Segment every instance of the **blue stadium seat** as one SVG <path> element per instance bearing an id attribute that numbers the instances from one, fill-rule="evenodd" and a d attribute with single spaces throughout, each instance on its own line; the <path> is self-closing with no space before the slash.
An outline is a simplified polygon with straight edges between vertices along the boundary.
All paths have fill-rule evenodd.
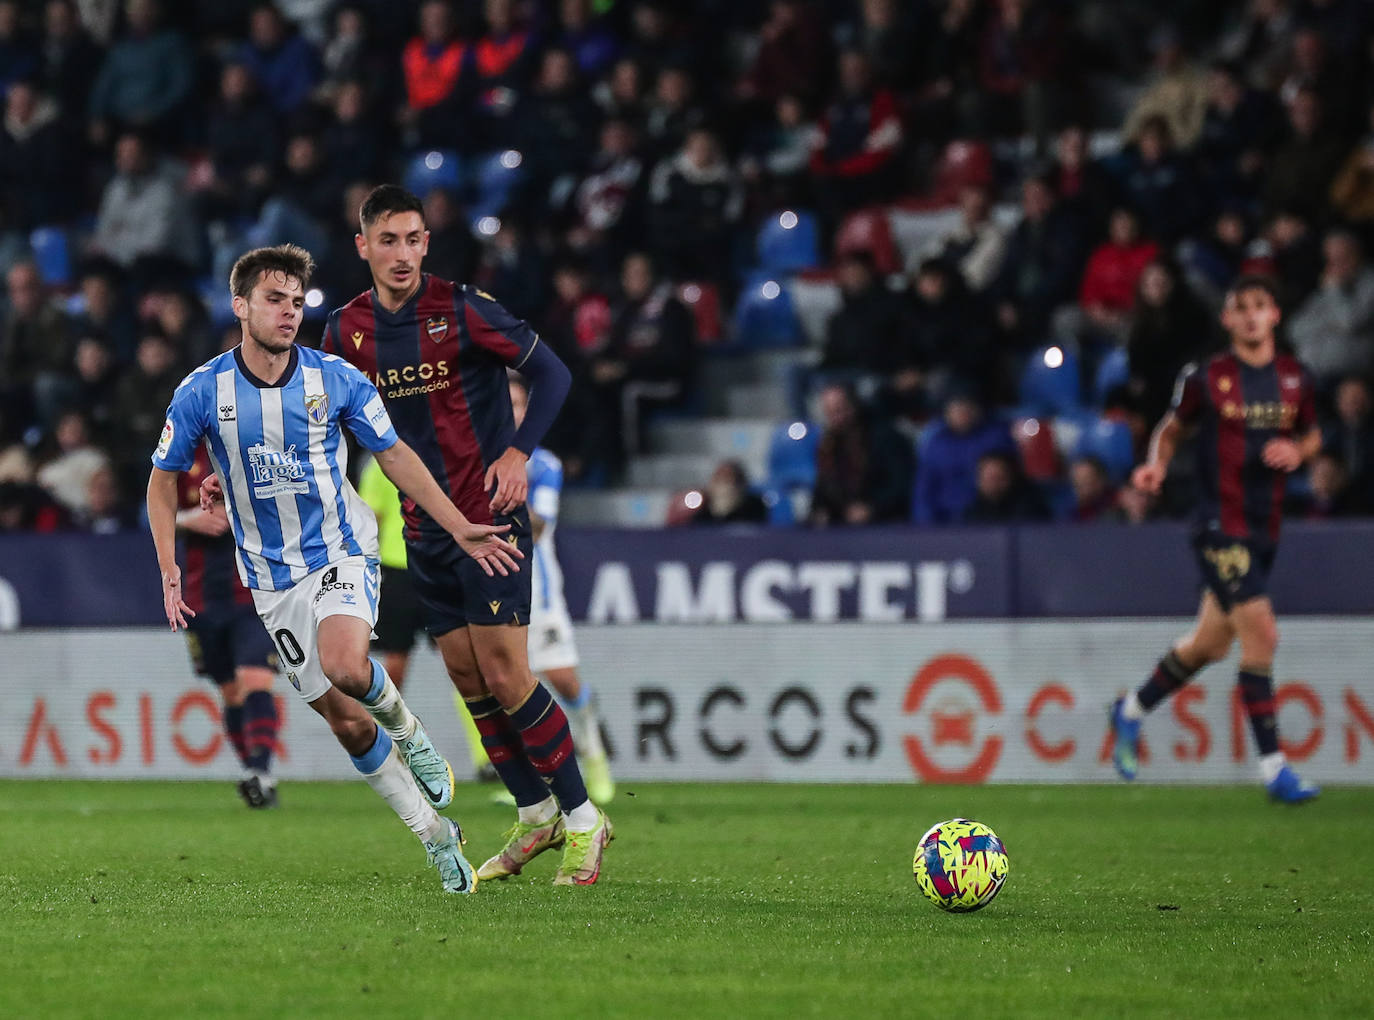
<path id="1" fill-rule="evenodd" d="M 804 331 L 787 289 L 781 281 L 767 279 L 762 282 L 747 284 L 737 300 L 734 317 L 734 343 L 737 347 L 751 349 L 800 346 L 804 340 Z"/>
<path id="2" fill-rule="evenodd" d="M 197 280 L 196 286 L 198 294 L 210 318 L 211 326 L 218 331 L 224 330 L 234 323 L 236 318 L 232 305 L 232 297 L 226 285 L 209 277 L 204 277 Z"/>
<path id="3" fill-rule="evenodd" d="M 817 470 L 817 453 L 821 431 L 815 423 L 796 421 L 777 426 L 769 442 L 767 487 L 776 490 L 785 499 L 791 490 L 800 488 L 809 489 L 815 485 Z"/>
<path id="4" fill-rule="evenodd" d="M 1104 464 L 1114 483 L 1121 484 L 1134 466 L 1134 445 L 1129 426 L 1124 422 L 1100 418 L 1083 429 L 1075 451 L 1077 456 L 1095 456 Z"/>
<path id="5" fill-rule="evenodd" d="M 1113 390 L 1125 385 L 1129 381 L 1130 370 L 1128 353 L 1124 347 L 1113 346 L 1104 353 L 1097 367 L 1093 384 L 1093 401 L 1095 406 L 1102 407 Z"/>
<path id="6" fill-rule="evenodd" d="M 72 283 L 72 268 L 70 248 L 67 235 L 62 229 L 51 227 L 38 227 L 31 232 L 29 243 L 43 283 L 51 287 L 66 287 Z"/>
<path id="7" fill-rule="evenodd" d="M 1027 416 L 1041 417 L 1071 413 L 1082 406 L 1082 388 L 1078 355 L 1070 349 L 1051 346 L 1036 350 L 1030 355 L 1022 374 L 1020 388 L 1020 406 Z"/>
<path id="8" fill-rule="evenodd" d="M 787 491 L 770 486 L 766 486 L 758 491 L 764 502 L 768 512 L 767 523 L 772 526 L 789 526 L 797 523 L 792 499 Z"/>
<path id="9" fill-rule="evenodd" d="M 785 210 L 765 218 L 757 236 L 757 254 L 759 267 L 777 273 L 787 273 L 819 266 L 821 262 L 818 224 L 815 215 L 805 211 Z"/>
<path id="10" fill-rule="evenodd" d="M 464 182 L 464 171 L 461 158 L 457 152 L 450 150 L 430 150 L 415 154 L 407 163 L 403 176 L 403 182 L 407 190 L 422 198 L 433 190 L 440 189 L 460 193 Z"/>

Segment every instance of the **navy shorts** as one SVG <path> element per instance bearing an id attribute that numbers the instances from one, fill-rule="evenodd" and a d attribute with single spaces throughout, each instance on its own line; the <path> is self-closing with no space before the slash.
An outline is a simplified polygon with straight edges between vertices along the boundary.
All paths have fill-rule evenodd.
<path id="1" fill-rule="evenodd" d="M 533 550 L 527 510 L 522 505 L 513 514 L 500 516 L 494 523 L 513 526 L 503 537 L 514 543 L 525 558 L 517 561 L 520 568 L 515 574 L 488 576 L 478 563 L 461 550 L 451 539 L 427 540 L 407 544 L 410 578 L 421 609 L 425 629 L 434 637 L 467 625 L 529 624 L 532 595 L 531 588 Z"/>
<path id="2" fill-rule="evenodd" d="M 277 671 L 279 659 L 276 649 L 252 604 L 221 609 L 205 609 L 187 622 L 186 639 L 195 673 L 220 685 L 233 681 L 237 667 L 259 667 Z"/>
<path id="3" fill-rule="evenodd" d="M 378 617 L 373 629 L 376 636 L 372 644 L 374 649 L 384 652 L 408 653 L 412 650 L 422 626 L 423 612 L 408 569 L 382 566 L 379 610 Z"/>
<path id="4" fill-rule="evenodd" d="M 1224 610 L 1228 613 L 1237 606 L 1268 594 L 1268 582 L 1276 552 L 1272 543 L 1233 537 L 1208 528 L 1194 534 L 1193 546 L 1205 588 L 1214 594 Z"/>

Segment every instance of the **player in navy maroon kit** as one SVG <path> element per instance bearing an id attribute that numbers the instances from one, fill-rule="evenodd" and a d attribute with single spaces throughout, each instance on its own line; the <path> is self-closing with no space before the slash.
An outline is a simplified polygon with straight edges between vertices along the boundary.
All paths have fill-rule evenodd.
<path id="1" fill-rule="evenodd" d="M 275 648 L 235 567 L 236 547 L 226 518 L 200 509 L 199 485 L 213 471 L 205 447 L 200 447 L 190 470 L 180 476 L 177 522 L 179 542 L 178 560 L 184 565 L 183 586 L 185 601 L 196 614 L 187 625 L 186 637 L 195 673 L 217 684 L 223 703 L 225 733 L 248 774 L 238 785 L 239 793 L 251 808 L 276 807 L 277 793 L 271 766 L 280 724 L 276 704 L 271 688 L 278 664 Z"/>
<path id="2" fill-rule="evenodd" d="M 1139 730 L 1144 716 L 1208 665 L 1226 657 L 1235 638 L 1240 642 L 1239 688 L 1258 747 L 1260 775 L 1272 799 L 1295 804 L 1318 796 L 1318 788 L 1299 779 L 1279 748 L 1272 675 L 1278 628 L 1266 585 L 1277 547 L 1287 476 L 1317 454 L 1321 445 L 1310 378 L 1295 358 L 1277 352 L 1274 335 L 1281 313 L 1273 283 L 1263 277 L 1240 278 L 1226 294 L 1221 320 L 1230 338 L 1230 349 L 1200 365 L 1189 365 L 1180 377 L 1172 407 L 1153 432 L 1147 462 L 1136 469 L 1132 480 L 1140 490 L 1158 492 L 1184 431 L 1196 430 L 1202 492 L 1193 543 L 1205 585 L 1195 627 L 1163 657 L 1146 683 L 1112 706 L 1111 722 L 1115 737 L 1113 759 L 1118 772 L 1128 780 L 1136 776 Z"/>
<path id="3" fill-rule="evenodd" d="M 329 316 L 322 349 L 350 361 L 378 385 L 398 435 L 416 451 L 457 506 L 474 523 L 509 524 L 508 542 L 532 552 L 525 462 L 556 416 L 570 385 L 570 372 L 531 328 L 482 291 L 421 273 L 429 237 L 420 200 L 400 187 L 384 185 L 373 190 L 361 208 L 357 251 L 369 264 L 375 286 Z M 556 884 L 596 883 L 612 828 L 605 815 L 589 801 L 576 759 L 567 716 L 528 668 L 527 635 L 531 605 L 531 572 L 490 577 L 403 493 L 408 564 L 427 630 L 434 637 L 452 681 L 466 700 L 493 766 L 514 796 L 519 814 L 505 847 L 478 870 L 480 879 L 509 877 L 545 849 L 565 847 Z M 506 369 L 518 368 L 530 383 L 529 405 L 520 428 L 515 427 Z"/>

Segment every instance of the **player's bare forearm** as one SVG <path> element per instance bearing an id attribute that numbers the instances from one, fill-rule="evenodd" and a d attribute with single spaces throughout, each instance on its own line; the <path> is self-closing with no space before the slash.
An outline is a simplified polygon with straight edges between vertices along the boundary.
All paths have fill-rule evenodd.
<path id="1" fill-rule="evenodd" d="M 1309 462 L 1319 454 L 1323 445 L 1323 438 L 1319 428 L 1314 427 L 1299 440 L 1298 447 L 1304 463 Z"/>
<path id="2" fill-rule="evenodd" d="M 1155 466 L 1162 472 L 1166 472 L 1175 454 L 1183 429 L 1181 424 L 1171 410 L 1160 421 L 1151 436 L 1147 458 L 1148 463 Z"/>
<path id="3" fill-rule="evenodd" d="M 178 474 L 153 467 L 150 475 L 146 500 L 148 517 L 160 570 L 165 573 L 176 566 L 175 549 L 178 501 L 177 494 Z"/>
<path id="4" fill-rule="evenodd" d="M 469 521 L 442 490 L 424 463 L 408 444 L 398 440 L 391 448 L 373 454 L 383 472 L 400 490 L 411 498 L 441 527 L 451 533 L 468 525 Z"/>

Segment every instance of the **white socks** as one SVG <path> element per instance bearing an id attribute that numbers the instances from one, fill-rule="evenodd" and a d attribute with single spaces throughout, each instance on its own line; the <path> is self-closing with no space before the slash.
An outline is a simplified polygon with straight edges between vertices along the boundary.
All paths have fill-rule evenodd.
<path id="1" fill-rule="evenodd" d="M 581 832 L 588 832 L 595 828 L 599 822 L 600 814 L 589 798 L 571 812 L 565 812 L 565 824 L 568 831 Z"/>
<path id="2" fill-rule="evenodd" d="M 1276 752 L 1260 756 L 1258 760 L 1259 771 L 1263 784 L 1268 785 L 1274 781 L 1286 763 L 1286 756 L 1281 752 Z"/>
<path id="3" fill-rule="evenodd" d="M 367 782 L 417 836 L 423 842 L 432 842 L 443 837 L 447 831 L 444 821 L 422 795 L 410 771 L 401 759 L 398 751 L 393 745 L 377 770 L 363 775 Z"/>
<path id="4" fill-rule="evenodd" d="M 581 707 L 568 707 L 567 711 L 573 732 L 574 743 L 578 753 L 591 757 L 605 757 L 605 750 L 601 738 L 599 720 L 591 701 Z"/>
<path id="5" fill-rule="evenodd" d="M 406 740 L 413 734 L 418 721 L 405 704 L 393 681 L 374 659 L 374 688 L 380 687 L 380 691 L 370 698 L 360 699 L 363 705 L 379 724 L 395 740 Z M 379 686 L 376 682 L 377 678 L 381 681 Z"/>
<path id="6" fill-rule="evenodd" d="M 1133 691 L 1123 698 L 1121 712 L 1123 717 L 1130 721 L 1141 721 L 1147 712 L 1141 705 L 1136 692 Z"/>
<path id="7" fill-rule="evenodd" d="M 518 807 L 518 820 L 523 824 L 543 824 L 553 819 L 558 813 L 559 808 L 556 800 L 552 795 L 534 805 Z"/>

